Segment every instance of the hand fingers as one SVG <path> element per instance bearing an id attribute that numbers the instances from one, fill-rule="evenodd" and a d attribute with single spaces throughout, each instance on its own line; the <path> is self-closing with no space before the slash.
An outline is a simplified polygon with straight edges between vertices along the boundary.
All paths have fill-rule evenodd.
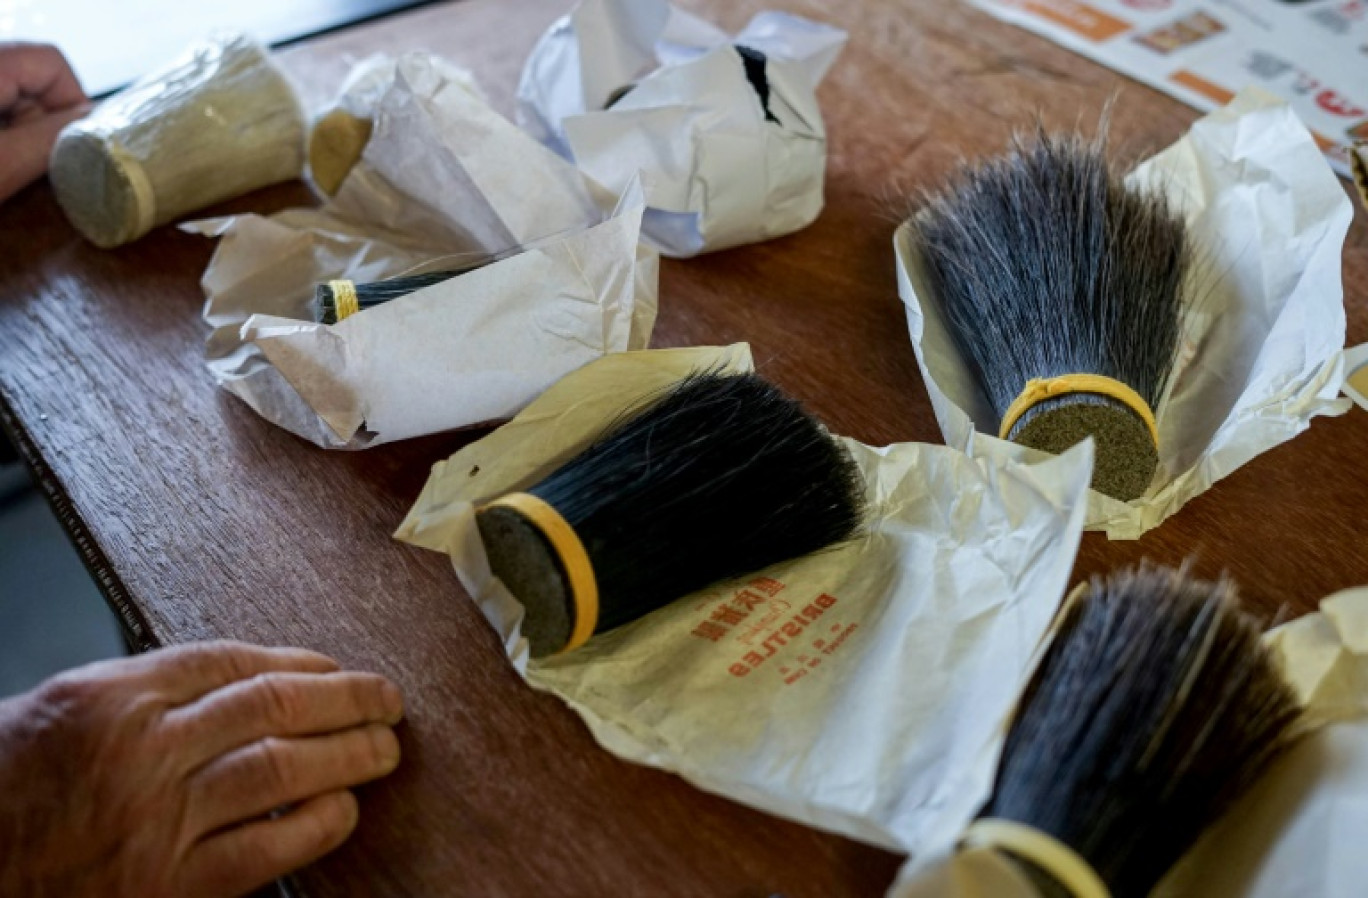
<path id="1" fill-rule="evenodd" d="M 185 866 L 181 893 L 209 898 L 226 898 L 247 893 L 319 858 L 339 846 L 354 831 L 358 818 L 358 807 L 355 797 L 345 790 L 318 796 L 279 817 L 235 828 L 208 838 L 192 849 Z"/>
<path id="2" fill-rule="evenodd" d="M 224 753 L 270 736 L 306 736 L 348 729 L 371 723 L 397 724 L 403 715 L 402 697 L 396 685 L 379 675 L 356 672 L 315 673 L 271 672 L 235 682 L 167 713 L 164 720 L 177 744 L 186 748 L 184 762 L 189 770 Z"/>
<path id="3" fill-rule="evenodd" d="M 261 816 L 277 808 L 385 776 L 394 770 L 400 759 L 399 743 L 389 726 L 371 725 L 329 735 L 295 739 L 268 738 L 223 756 L 196 773 L 191 779 L 189 802 L 194 833 L 206 833 Z"/>
<path id="4" fill-rule="evenodd" d="M 35 43 L 7 42 L 0 44 L 0 111 L 8 111 L 21 98 L 34 99 L 49 111 L 57 111 L 85 103 L 87 98 L 74 73 L 62 53 L 54 46 Z"/>
<path id="5" fill-rule="evenodd" d="M 0 130 L 0 203 L 41 176 L 46 172 L 50 152 L 58 134 L 67 124 L 85 114 L 87 107 L 77 106 L 64 111 L 50 114 L 36 119 L 30 118 L 23 122 Z"/>
<path id="6" fill-rule="evenodd" d="M 155 651 L 126 660 L 127 673 L 158 693 L 171 704 L 183 704 L 229 684 L 263 674 L 275 672 L 329 673 L 339 669 L 337 662 L 325 655 L 298 648 L 269 648 L 231 641 L 211 641 Z"/>

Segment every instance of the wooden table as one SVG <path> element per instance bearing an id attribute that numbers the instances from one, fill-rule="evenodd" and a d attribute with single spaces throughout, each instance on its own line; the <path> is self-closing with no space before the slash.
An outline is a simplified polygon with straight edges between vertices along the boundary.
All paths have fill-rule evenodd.
<path id="1" fill-rule="evenodd" d="M 880 896 L 898 864 L 895 856 L 707 796 L 670 775 L 619 761 L 598 748 L 572 711 L 523 684 L 442 557 L 389 539 L 434 463 L 479 434 L 443 435 L 353 454 L 323 452 L 273 427 L 214 386 L 202 363 L 199 278 L 213 245 L 167 228 L 117 252 L 96 251 L 68 228 L 44 183 L 0 209 L 0 412 L 107 596 L 141 647 L 220 637 L 310 646 L 396 678 L 409 696 L 404 765 L 391 780 L 362 790 L 363 824 L 345 848 L 297 877 L 308 896 L 402 895 L 555 896 Z M 750 340 L 763 373 L 807 402 L 834 430 L 870 443 L 941 440 L 913 358 L 895 282 L 891 235 L 910 190 L 939 182 L 960 155 L 994 150 L 1038 109 L 1052 125 L 1089 121 L 1118 90 L 1113 146 L 1137 154 L 1166 146 L 1197 116 L 1183 105 L 957 3 L 872 1 L 824 6 L 811 0 L 697 0 L 686 5 L 735 30 L 757 9 L 776 4 L 850 29 L 851 41 L 820 92 L 832 137 L 826 209 L 816 224 L 788 239 L 663 265 L 656 347 Z M 1308 433 L 1245 466 L 1144 539 L 1125 544 L 1086 534 L 1076 567 L 1079 577 L 1145 557 L 1172 563 L 1195 553 L 1199 573 L 1232 572 L 1260 611 L 1298 615 L 1332 590 L 1367 582 L 1368 416 L 1357 410 L 1337 419 L 1318 419 Z M 508 112 L 521 60 L 565 2 L 466 0 L 393 17 L 291 48 L 285 58 L 316 96 L 330 92 L 349 62 L 376 49 L 435 48 L 477 71 L 497 106 Z M 1344 253 L 1350 344 L 1368 340 L 1368 234 L 1361 209 Z M 309 201 L 302 185 L 286 185 L 248 196 L 220 210 L 272 210 Z"/>

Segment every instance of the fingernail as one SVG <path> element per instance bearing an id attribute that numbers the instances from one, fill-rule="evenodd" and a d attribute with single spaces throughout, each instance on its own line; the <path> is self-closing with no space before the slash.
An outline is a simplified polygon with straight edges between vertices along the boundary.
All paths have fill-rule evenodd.
<path id="1" fill-rule="evenodd" d="M 386 727 L 378 727 L 374 733 L 375 752 L 383 772 L 387 773 L 395 769 L 399 764 L 401 753 L 399 742 L 393 731 Z"/>

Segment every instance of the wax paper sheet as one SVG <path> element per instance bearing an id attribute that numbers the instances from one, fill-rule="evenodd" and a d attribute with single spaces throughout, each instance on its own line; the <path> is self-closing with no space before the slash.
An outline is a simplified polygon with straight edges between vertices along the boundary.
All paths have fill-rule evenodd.
<path id="1" fill-rule="evenodd" d="M 400 57 L 374 111 L 375 130 L 334 198 L 318 208 L 290 209 L 269 217 L 247 215 L 191 223 L 186 229 L 221 238 L 203 279 L 206 321 L 214 328 L 205 353 L 216 381 L 272 422 L 327 448 L 358 448 L 510 416 L 559 377 L 602 354 L 646 346 L 655 318 L 658 258 L 637 240 L 645 200 L 638 184 L 629 181 L 618 199 L 504 119 L 426 53 Z M 314 324 L 311 305 L 315 284 L 340 277 L 361 283 L 488 258 L 500 261 L 329 325 Z"/>
<path id="2" fill-rule="evenodd" d="M 582 447 L 619 415 L 695 369 L 750 370 L 750 349 L 744 345 L 628 353 L 606 357 L 567 376 L 508 424 L 438 465 L 397 534 L 398 539 L 451 555 L 458 578 L 502 637 L 511 660 L 534 687 L 557 694 L 581 715 L 602 746 L 624 758 L 676 772 L 700 787 L 780 815 L 892 848 L 933 851 L 951 843 L 989 792 L 1005 718 L 1030 670 L 1065 588 L 1079 539 L 1090 465 L 1091 442 L 1038 464 L 988 463 L 939 445 L 905 444 L 876 448 L 844 440 L 864 475 L 872 511 L 866 535 L 837 549 L 801 558 L 695 593 L 563 656 L 531 661 L 518 631 L 522 608 L 490 572 L 474 521 L 474 505 L 539 479 Z"/>
<path id="3" fill-rule="evenodd" d="M 1245 796 L 1208 832 L 1152 893 L 1159 898 L 1359 898 L 1368 879 L 1368 856 L 1363 849 L 1363 836 L 1368 830 L 1368 587 L 1338 593 L 1322 601 L 1319 611 L 1278 627 L 1265 635 L 1265 642 L 1273 648 L 1307 708 L 1305 725 L 1316 729 L 1275 762 Z M 979 848 L 945 860 L 926 857 L 908 862 L 889 898 L 1038 898 L 1038 894 L 994 851 Z"/>
<path id="4" fill-rule="evenodd" d="M 1305 430 L 1314 416 L 1342 414 L 1349 401 L 1337 397 L 1344 379 L 1345 319 L 1341 278 L 1341 248 L 1352 214 L 1350 203 L 1311 136 L 1288 107 L 1267 94 L 1252 90 L 1199 121 L 1180 141 L 1136 168 L 1131 182 L 1162 188 L 1185 213 L 1198 259 L 1183 290 L 1187 313 L 1175 374 L 1156 412 L 1160 437 L 1158 473 L 1146 495 L 1128 503 L 1092 491 L 1086 525 L 1119 539 L 1136 539 L 1243 464 Z M 900 294 L 906 304 L 912 343 L 945 441 L 975 456 L 1028 458 L 1036 452 L 996 438 L 997 418 L 947 328 L 911 240 L 910 222 L 895 234 Z"/>
<path id="5" fill-rule="evenodd" d="M 555 22 L 535 47 L 525 65 L 519 88 L 519 120 L 529 132 L 577 163 L 589 176 L 616 191 L 640 170 L 645 176 L 649 206 L 643 230 L 668 256 L 686 256 L 784 235 L 808 225 L 822 209 L 827 136 L 814 91 L 846 40 L 845 31 L 780 12 L 762 12 L 734 37 L 662 0 L 584 0 L 571 13 Z M 738 45 L 763 53 L 768 95 L 765 103 L 749 81 Z"/>

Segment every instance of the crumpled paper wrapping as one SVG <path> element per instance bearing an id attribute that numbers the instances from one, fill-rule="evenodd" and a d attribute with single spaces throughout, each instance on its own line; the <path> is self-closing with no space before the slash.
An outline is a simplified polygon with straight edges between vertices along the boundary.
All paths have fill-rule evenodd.
<path id="1" fill-rule="evenodd" d="M 352 67 L 332 102 L 314 118 L 308 141 L 309 173 L 313 184 L 320 193 L 329 196 L 335 194 L 346 175 L 359 159 L 370 136 L 378 109 L 394 82 L 400 59 L 388 54 L 378 53 L 360 61 Z M 486 99 L 472 73 L 440 57 L 430 55 L 424 58 L 437 72 L 448 87 L 462 87 L 480 100 Z"/>
<path id="2" fill-rule="evenodd" d="M 1363 409 L 1368 410 L 1368 344 L 1363 344 L 1345 350 L 1345 358 L 1346 378 L 1342 388 L 1345 394 Z"/>
<path id="3" fill-rule="evenodd" d="M 780 236 L 809 225 L 822 209 L 827 136 L 814 91 L 846 40 L 845 31 L 780 12 L 762 12 L 734 37 L 662 0 L 584 0 L 571 13 L 551 25 L 525 63 L 519 88 L 519 120 L 525 128 L 610 189 L 618 190 L 640 170 L 645 176 L 649 206 L 643 229 L 666 255 L 682 257 Z M 736 44 L 765 53 L 770 120 L 744 70 Z M 632 89 L 606 109 L 618 94 L 631 85 Z"/>
<path id="4" fill-rule="evenodd" d="M 696 785 L 770 812 L 891 848 L 946 851 L 990 791 L 1004 721 L 1033 665 L 1074 563 L 1091 469 L 1091 442 L 1038 464 L 988 464 L 941 446 L 906 444 L 875 448 L 844 439 L 866 478 L 872 510 L 866 536 L 840 548 L 776 565 L 755 575 L 695 593 L 565 655 L 530 662 L 518 629 L 523 609 L 491 574 L 474 521 L 474 505 L 536 481 L 570 457 L 622 412 L 697 369 L 751 370 L 749 346 L 652 351 L 608 356 L 567 376 L 510 423 L 437 465 L 396 537 L 451 556 L 459 579 L 502 638 L 510 659 L 534 687 L 557 694 L 581 715 L 602 746 L 624 758 L 676 772 Z"/>
<path id="5" fill-rule="evenodd" d="M 1278 627 L 1265 635 L 1307 708 L 1305 725 L 1318 728 L 1275 762 L 1241 800 L 1210 829 L 1152 893 L 1159 898 L 1360 898 L 1368 877 L 1368 854 L 1363 851 L 1363 836 L 1368 830 L 1368 591 L 1368 587 L 1340 592 L 1322 601 L 1319 611 Z M 888 898 L 1039 898 L 1038 894 L 1000 854 L 977 848 L 946 860 L 932 857 L 909 860 Z"/>
<path id="6" fill-rule="evenodd" d="M 334 198 L 318 209 L 291 209 L 269 217 L 247 215 L 191 223 L 186 229 L 221 239 L 202 281 L 208 300 L 203 317 L 215 329 L 207 342 L 207 365 L 219 384 L 274 423 L 323 447 L 354 449 L 510 416 L 563 374 L 602 355 L 646 346 L 656 311 L 658 257 L 637 241 L 644 201 L 639 185 L 628 183 L 614 211 L 615 198 L 493 111 L 428 55 L 412 53 L 400 58 L 374 112 L 374 132 Z M 493 256 L 502 260 L 330 325 L 313 324 L 311 305 L 315 284 L 338 277 L 367 282 Z"/>
<path id="7" fill-rule="evenodd" d="M 1342 414 L 1349 402 L 1337 397 L 1343 380 L 1344 317 L 1340 250 L 1353 213 L 1348 200 L 1308 131 L 1285 104 L 1268 94 L 1251 90 L 1196 123 L 1180 141 L 1136 168 L 1131 183 L 1161 187 L 1185 213 L 1198 260 L 1184 290 L 1189 309 L 1174 378 L 1156 413 L 1161 439 L 1157 477 L 1145 496 L 1128 503 L 1092 491 L 1086 527 L 1103 530 L 1113 539 L 1136 539 L 1241 465 L 1305 430 L 1314 416 Z M 929 288 L 906 222 L 895 235 L 900 296 L 906 302 L 911 340 L 945 441 L 975 456 L 1029 459 L 1039 453 L 996 438 L 997 420 L 968 360 L 963 359 Z"/>

